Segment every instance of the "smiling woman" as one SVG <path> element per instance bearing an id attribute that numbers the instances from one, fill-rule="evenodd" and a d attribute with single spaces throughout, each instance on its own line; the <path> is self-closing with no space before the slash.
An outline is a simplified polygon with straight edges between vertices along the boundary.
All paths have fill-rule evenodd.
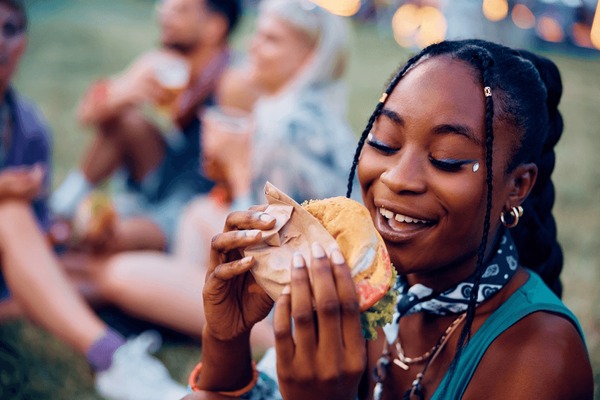
<path id="1" fill-rule="evenodd" d="M 353 177 L 357 171 L 365 204 L 399 274 L 397 307 L 394 322 L 384 328 L 380 339 L 368 343 L 366 353 L 360 336 L 356 299 L 342 255 L 334 248 L 329 260 L 320 244 L 313 243 L 311 260 L 293 257 L 291 286 L 276 301 L 274 319 L 276 351 L 258 367 L 262 374 L 252 373 L 246 336 L 253 324 L 267 315 L 272 302 L 256 285 L 248 271 L 255 263 L 251 257 L 239 259 L 237 251 L 262 240 L 260 232 L 274 225 L 262 212 L 234 213 L 229 216 L 223 233 L 213 239 L 211 264 L 204 289 L 206 325 L 203 337 L 203 371 L 195 384 L 206 391 L 232 391 L 254 399 L 286 398 L 437 399 L 503 399 L 508 398 L 591 399 L 593 382 L 589 358 L 577 319 L 548 287 L 560 293 L 558 277 L 562 264 L 552 217 L 553 187 L 550 177 L 554 164 L 554 145 L 562 133 L 562 120 L 557 108 L 562 90 L 560 75 L 554 63 L 542 57 L 481 40 L 446 41 L 425 48 L 394 75 L 362 134 L 349 179 L 349 196 Z M 529 256 L 520 263 L 519 253 Z"/>

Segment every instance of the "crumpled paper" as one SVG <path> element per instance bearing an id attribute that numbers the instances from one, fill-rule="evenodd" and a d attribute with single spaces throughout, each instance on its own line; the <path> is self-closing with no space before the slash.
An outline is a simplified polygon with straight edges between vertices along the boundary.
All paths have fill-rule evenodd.
<path id="1" fill-rule="evenodd" d="M 273 185 L 267 182 L 264 188 L 268 206 L 265 212 L 276 218 L 275 227 L 268 231 L 263 231 L 261 243 L 244 249 L 244 256 L 253 256 L 257 262 L 251 271 L 257 282 L 273 300 L 277 299 L 284 287 L 290 283 L 292 258 L 296 252 L 301 253 L 308 265 L 311 255 L 310 247 L 313 242 L 317 242 L 321 244 L 329 257 L 331 247 L 337 244 L 335 240 L 316 218 L 291 198 Z"/>

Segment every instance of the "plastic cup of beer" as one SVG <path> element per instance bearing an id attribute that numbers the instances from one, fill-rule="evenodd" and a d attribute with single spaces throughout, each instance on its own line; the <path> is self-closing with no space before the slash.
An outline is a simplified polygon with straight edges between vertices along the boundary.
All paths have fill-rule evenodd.
<path id="1" fill-rule="evenodd" d="M 203 168 L 205 176 L 217 181 L 223 177 L 224 165 L 230 157 L 233 157 L 240 152 L 244 153 L 248 151 L 250 137 L 254 128 L 251 113 L 242 109 L 222 106 L 210 106 L 203 110 L 200 115 L 202 123 L 202 153 L 201 153 Z"/>
<path id="2" fill-rule="evenodd" d="M 180 58 L 169 56 L 164 56 L 157 59 L 154 69 L 155 76 L 161 86 L 169 92 L 166 101 L 158 105 L 160 110 L 170 115 L 172 114 L 178 97 L 185 89 L 189 83 L 190 75 L 190 69 L 188 63 L 184 60 Z"/>
<path id="3" fill-rule="evenodd" d="M 202 114 L 202 121 L 208 134 L 215 133 L 245 134 L 249 134 L 252 126 L 252 120 L 251 113 L 242 109 L 233 107 L 213 105 L 206 108 Z"/>

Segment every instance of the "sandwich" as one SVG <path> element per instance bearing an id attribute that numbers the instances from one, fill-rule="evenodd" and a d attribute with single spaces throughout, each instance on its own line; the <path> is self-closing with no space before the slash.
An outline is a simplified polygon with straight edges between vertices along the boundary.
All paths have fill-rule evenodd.
<path id="1" fill-rule="evenodd" d="M 109 196 L 99 191 L 93 191 L 87 196 L 82 201 L 77 208 L 72 223 L 72 236 L 75 243 L 84 243 L 100 244 L 107 239 L 107 235 L 111 234 L 117 219 L 117 213 Z"/>
<path id="2" fill-rule="evenodd" d="M 396 274 L 383 241 L 373 224 L 368 210 L 357 201 L 342 196 L 318 200 L 307 201 L 301 205 L 268 182 L 264 188 L 268 204 L 266 212 L 275 217 L 276 223 L 273 229 L 263 232 L 261 243 L 245 249 L 244 256 L 253 255 L 257 262 L 251 271 L 259 285 L 275 300 L 290 281 L 290 261 L 293 254 L 298 251 L 308 260 L 310 256 L 310 244 L 316 241 L 322 245 L 327 252 L 335 243 L 339 247 L 350 269 L 357 293 L 363 333 L 364 338 L 373 339 L 377 337 L 377 329 L 391 322 L 397 296 L 394 289 L 396 278 Z"/>

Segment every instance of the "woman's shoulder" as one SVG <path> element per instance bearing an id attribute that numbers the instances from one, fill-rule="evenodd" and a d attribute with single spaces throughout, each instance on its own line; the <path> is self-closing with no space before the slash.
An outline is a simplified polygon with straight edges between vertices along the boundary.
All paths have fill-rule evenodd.
<path id="1" fill-rule="evenodd" d="M 488 348 L 474 374 L 464 398 L 480 398 L 485 393 L 488 399 L 490 393 L 496 393 L 499 398 L 530 398 L 559 399 L 563 398 L 578 399 L 591 398 L 593 390 L 593 378 L 585 344 L 576 326 L 566 315 L 547 311 L 539 311 L 528 314 L 500 334 Z"/>

